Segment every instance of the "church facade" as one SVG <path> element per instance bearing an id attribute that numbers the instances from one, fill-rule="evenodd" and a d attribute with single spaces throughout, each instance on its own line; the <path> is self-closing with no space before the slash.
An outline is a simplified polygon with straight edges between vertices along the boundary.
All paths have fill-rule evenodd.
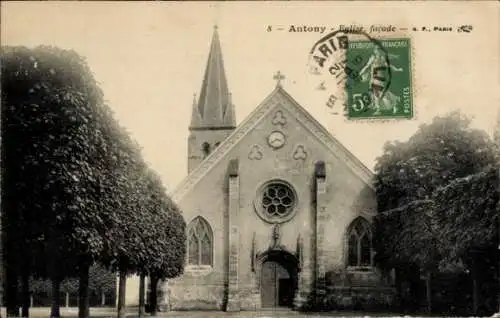
<path id="1" fill-rule="evenodd" d="M 390 275 L 384 275 L 374 267 L 373 260 L 371 221 L 376 212 L 376 201 L 371 172 L 285 91 L 280 82 L 281 78 L 278 73 L 276 87 L 240 125 L 236 125 L 235 110 L 228 87 L 217 29 L 215 28 L 200 94 L 193 102 L 188 142 L 188 175 L 173 194 L 173 200 L 180 206 L 187 224 L 187 254 L 184 274 L 161 285 L 165 305 L 172 310 L 206 309 L 234 311 L 281 307 L 300 308 L 313 304 L 323 309 L 368 308 L 375 305 L 390 306 L 394 300 L 394 289 Z"/>

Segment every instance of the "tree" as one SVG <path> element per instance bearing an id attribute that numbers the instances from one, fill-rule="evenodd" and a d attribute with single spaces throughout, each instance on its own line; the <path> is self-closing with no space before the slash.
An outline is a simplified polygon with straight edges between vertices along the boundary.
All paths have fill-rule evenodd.
<path id="1" fill-rule="evenodd" d="M 147 250 L 144 238 L 146 227 L 150 226 L 149 212 L 145 207 L 144 174 L 146 170 L 146 166 L 140 155 L 140 147 L 129 138 L 124 129 L 115 123 L 106 127 L 106 135 L 110 142 L 109 152 L 111 153 L 110 159 L 106 163 L 106 169 L 104 173 L 107 175 L 106 181 L 112 185 L 113 196 L 117 199 L 113 202 L 114 208 L 113 220 L 114 226 L 108 229 L 107 235 L 114 240 L 108 240 L 107 254 L 103 259 L 103 263 L 119 273 L 118 313 L 121 318 L 125 316 L 125 292 L 126 278 L 128 274 L 136 272 L 139 265 L 147 261 Z"/>
<path id="2" fill-rule="evenodd" d="M 116 288 L 116 274 L 112 272 L 103 266 L 99 263 L 95 263 L 90 269 L 89 274 L 89 289 L 95 294 L 100 296 L 100 304 L 104 305 L 105 298 L 106 293 L 115 292 Z"/>
<path id="3" fill-rule="evenodd" d="M 135 194 L 129 197 L 128 208 L 123 210 L 122 220 L 126 220 L 127 231 L 123 232 L 125 236 L 120 239 L 115 265 L 120 274 L 119 292 L 118 299 L 119 306 L 118 310 L 120 318 L 125 312 L 124 298 L 125 294 L 125 283 L 127 274 L 136 273 L 141 276 L 142 288 L 144 288 L 144 276 L 150 275 L 153 292 L 151 298 L 156 305 L 156 286 L 159 279 L 174 277 L 182 273 L 185 249 L 185 223 L 177 208 L 169 199 L 159 177 L 151 170 L 139 164 L 140 169 L 137 174 L 138 179 L 134 183 Z M 115 233 L 118 237 L 121 233 Z M 152 307 L 156 310 L 156 306 Z"/>
<path id="4" fill-rule="evenodd" d="M 406 142 L 393 142 L 385 145 L 383 155 L 377 159 L 375 184 L 380 215 L 376 223 L 376 236 L 378 240 L 375 247 L 377 252 L 376 259 L 382 266 L 404 268 L 413 265 L 430 273 L 436 270 L 450 259 L 444 249 L 440 235 L 442 223 L 437 222 L 447 201 L 437 195 L 442 189 L 455 180 L 477 173 L 494 164 L 495 156 L 493 143 L 486 133 L 470 128 L 470 120 L 456 111 L 445 116 L 435 118 L 430 124 L 422 125 L 416 133 Z M 462 230 L 455 227 L 455 231 Z"/>
<path id="5" fill-rule="evenodd" d="M 81 316 L 88 316 L 88 308 L 85 308 L 88 297 L 86 284 L 90 265 L 103 254 L 106 229 L 112 226 L 110 209 L 101 209 L 114 199 L 107 195 L 108 189 L 102 187 L 103 176 L 100 172 L 107 155 L 107 145 L 101 130 L 112 120 L 103 105 L 102 94 L 84 60 L 74 52 L 45 46 L 32 49 L 21 47 L 7 47 L 2 50 L 2 132 L 4 139 L 2 146 L 5 198 L 3 202 L 7 261 L 9 288 L 7 305 L 12 315 L 16 315 L 17 301 L 14 294 L 18 264 L 24 263 L 22 276 L 26 277 L 28 270 L 51 277 L 56 292 L 63 277 L 74 275 L 76 268 L 80 271 L 80 294 Z M 28 253 L 19 254 L 15 249 L 17 244 L 23 245 Z M 53 315 L 58 316 L 58 299 L 55 299 Z M 34 267 L 35 264 L 44 264 L 46 268 Z"/>
<path id="6" fill-rule="evenodd" d="M 420 271 L 424 271 L 427 275 L 426 279 L 427 310 L 431 312 L 431 300 L 430 296 L 431 280 L 431 275 L 437 268 L 440 258 L 439 250 L 437 248 L 437 236 L 436 234 L 439 230 L 434 219 L 434 210 L 435 202 L 431 200 L 418 200 L 401 207 L 380 213 L 375 219 L 375 233 L 374 247 L 377 252 L 376 257 L 376 262 L 384 268 L 395 268 L 398 281 L 398 289 L 401 290 L 400 279 L 408 280 L 412 286 L 416 286 L 417 280 L 416 276 L 420 277 Z M 417 298 L 414 294 L 412 298 Z M 410 306 L 416 306 L 415 303 Z"/>
<path id="7" fill-rule="evenodd" d="M 470 128 L 470 119 L 457 112 L 453 112 L 447 115 L 434 118 L 432 123 L 422 125 L 414 135 L 406 142 L 390 142 L 385 145 L 383 155 L 377 159 L 375 167 L 375 183 L 380 212 L 402 206 L 414 200 L 430 199 L 436 188 L 446 185 L 454 179 L 467 176 L 480 171 L 485 167 L 494 163 L 493 145 L 489 136 L 483 131 Z"/>
<path id="8" fill-rule="evenodd" d="M 154 245 L 149 246 L 152 258 L 150 263 L 140 271 L 144 273 L 149 273 L 151 281 L 151 290 L 150 301 L 152 315 L 155 315 L 158 309 L 157 293 L 158 281 L 176 277 L 182 274 L 184 266 L 185 255 L 186 225 L 181 213 L 179 209 L 167 195 L 159 177 L 153 171 L 149 171 L 149 184 L 148 191 L 150 194 L 149 207 L 153 217 L 153 224 L 158 224 L 157 231 L 151 232 L 159 236 Z M 147 242 L 153 242 L 149 238 Z"/>
<path id="9" fill-rule="evenodd" d="M 471 271 L 473 282 L 473 304 L 474 312 L 477 312 L 479 305 L 479 281 L 484 285 L 488 284 L 488 276 L 496 273 L 498 265 L 496 248 L 498 244 L 498 187 L 499 179 L 497 166 L 489 166 L 480 172 L 466 177 L 454 180 L 444 187 L 438 189 L 435 194 L 435 201 L 442 203 L 436 206 L 435 219 L 440 230 L 436 234 L 439 249 L 441 254 L 446 262 L 461 262 Z M 493 291 L 497 291 L 496 283 Z"/>
<path id="10" fill-rule="evenodd" d="M 416 133 L 406 142 L 394 142 L 385 144 L 383 155 L 377 159 L 375 170 L 375 182 L 379 211 L 382 212 L 407 206 L 422 200 L 432 200 L 437 189 L 447 185 L 453 180 L 475 173 L 494 163 L 494 157 L 493 144 L 487 134 L 481 131 L 470 128 L 470 120 L 456 111 L 445 116 L 435 118 L 431 124 L 422 125 Z M 414 255 L 409 250 L 408 255 Z"/>

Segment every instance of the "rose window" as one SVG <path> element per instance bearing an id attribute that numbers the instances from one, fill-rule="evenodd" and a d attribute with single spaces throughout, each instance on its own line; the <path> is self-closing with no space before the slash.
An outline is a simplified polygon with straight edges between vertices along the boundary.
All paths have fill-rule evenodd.
<path id="1" fill-rule="evenodd" d="M 269 221 L 278 221 L 288 217 L 294 210 L 296 202 L 296 195 L 290 186 L 282 182 L 274 182 L 268 184 L 262 188 L 257 206 L 265 219 Z"/>

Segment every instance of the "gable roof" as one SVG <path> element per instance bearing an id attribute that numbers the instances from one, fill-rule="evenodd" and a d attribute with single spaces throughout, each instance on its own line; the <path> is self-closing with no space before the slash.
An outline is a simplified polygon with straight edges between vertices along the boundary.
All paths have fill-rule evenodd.
<path id="1" fill-rule="evenodd" d="M 371 188 L 374 189 L 372 182 L 373 178 L 373 173 L 335 138 L 296 101 L 280 86 L 277 86 L 254 111 L 250 113 L 244 121 L 195 169 L 179 184 L 172 194 L 173 201 L 177 202 L 201 180 L 210 170 L 214 168 L 221 159 L 244 137 L 272 110 L 280 105 L 295 114 L 295 118 L 329 149 L 334 156 L 346 164 L 351 170 L 355 174 Z"/>

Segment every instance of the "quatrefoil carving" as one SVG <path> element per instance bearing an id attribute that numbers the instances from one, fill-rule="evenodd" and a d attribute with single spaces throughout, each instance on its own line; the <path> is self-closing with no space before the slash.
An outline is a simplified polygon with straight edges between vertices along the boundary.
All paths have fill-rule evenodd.
<path id="1" fill-rule="evenodd" d="M 285 125 L 287 121 L 285 117 L 284 116 L 283 112 L 281 110 L 277 110 L 273 118 L 272 123 L 274 125 L 278 125 L 283 126 Z"/>
<path id="2" fill-rule="evenodd" d="M 263 156 L 263 154 L 259 146 L 257 145 L 253 145 L 248 155 L 248 158 L 251 160 L 261 160 Z"/>
<path id="3" fill-rule="evenodd" d="M 293 159 L 298 160 L 304 160 L 306 159 L 308 154 L 303 145 L 297 145 L 293 154 Z"/>

